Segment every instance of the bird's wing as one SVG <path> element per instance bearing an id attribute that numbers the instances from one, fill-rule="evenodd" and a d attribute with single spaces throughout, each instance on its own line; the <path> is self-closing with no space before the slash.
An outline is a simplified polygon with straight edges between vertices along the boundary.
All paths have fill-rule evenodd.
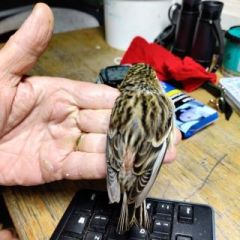
<path id="1" fill-rule="evenodd" d="M 106 155 L 107 161 L 107 186 L 109 199 L 111 203 L 120 201 L 120 193 L 121 193 L 120 189 L 120 185 L 118 179 L 118 175 L 122 165 L 123 153 L 124 149 L 123 148 L 122 139 L 122 135 L 119 130 L 119 124 L 120 124 L 117 117 L 122 114 L 122 113 L 124 109 L 124 102 L 122 96 L 119 96 L 116 100 L 114 107 L 113 107 L 111 116 L 110 121 L 109 129 L 107 135 Z"/>
<path id="2" fill-rule="evenodd" d="M 134 169 L 134 173 L 137 177 L 136 184 L 133 185 L 129 193 L 129 203 L 135 203 L 138 208 L 146 197 L 156 179 L 166 152 L 169 145 L 170 140 L 173 129 L 173 124 L 174 120 L 172 104 L 164 95 L 158 97 L 159 104 L 160 108 L 155 111 L 156 116 L 153 118 L 152 127 L 153 128 L 157 129 L 157 135 L 155 131 L 152 136 L 150 131 L 150 134 L 142 144 L 135 156 Z M 159 127 L 155 125 L 159 123 Z"/>
<path id="3" fill-rule="evenodd" d="M 151 151 L 151 161 L 148 161 L 148 165 L 144 167 L 135 167 L 134 169 L 135 171 L 139 171 L 135 185 L 133 186 L 132 187 L 128 197 L 129 197 L 129 203 L 131 203 L 135 202 L 137 208 L 138 207 L 139 207 L 147 195 L 155 181 L 160 169 L 163 160 L 168 146 L 168 139 L 166 139 L 159 148 L 155 148 L 155 149 Z M 146 157 L 141 157 L 137 156 L 136 157 L 142 158 L 141 160 Z"/>
<path id="4" fill-rule="evenodd" d="M 107 152 L 107 161 L 108 165 L 116 171 L 118 172 L 120 170 L 122 163 L 122 158 L 124 149 L 123 148 L 124 145 L 122 144 L 123 140 L 123 134 L 121 131 L 121 126 L 122 122 L 119 119 L 121 115 L 121 118 L 123 114 L 125 109 L 125 104 L 124 97 L 120 96 L 116 99 L 116 101 L 114 107 L 113 107 L 110 119 L 109 129 L 107 135 L 107 144 L 106 148 Z"/>
<path id="5" fill-rule="evenodd" d="M 120 144 L 121 139 L 121 135 L 114 130 L 110 129 L 107 138 L 106 159 L 107 157 L 107 186 L 109 199 L 111 203 L 120 201 L 120 185 L 118 180 L 118 176 L 120 169 L 122 165 L 121 157 L 123 153 L 122 144 Z"/>

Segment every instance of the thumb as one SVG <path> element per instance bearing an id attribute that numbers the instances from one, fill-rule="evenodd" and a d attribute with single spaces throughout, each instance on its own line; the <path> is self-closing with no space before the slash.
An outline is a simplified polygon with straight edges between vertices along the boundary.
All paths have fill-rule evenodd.
<path id="1" fill-rule="evenodd" d="M 47 5 L 42 3 L 37 3 L 32 12 L 17 32 L 13 35 L 11 37 L 5 45 L 0 52 L 0 82 L 4 81 L 6 85 L 15 86 L 17 85 L 23 75 L 27 73 L 27 71 L 31 69 L 48 45 L 52 35 L 54 22 L 53 15 L 51 9 Z"/>

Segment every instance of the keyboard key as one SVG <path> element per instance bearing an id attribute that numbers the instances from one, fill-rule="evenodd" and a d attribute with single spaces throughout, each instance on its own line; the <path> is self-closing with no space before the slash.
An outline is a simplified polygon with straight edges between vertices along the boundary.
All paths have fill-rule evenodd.
<path id="1" fill-rule="evenodd" d="M 71 216 L 66 225 L 64 229 L 66 231 L 67 231 L 79 234 L 79 235 L 83 235 L 82 234 L 87 223 L 89 219 L 89 215 L 87 215 L 83 213 L 79 213 Z"/>
<path id="2" fill-rule="evenodd" d="M 167 221 L 156 219 L 155 220 L 153 226 L 153 232 L 156 233 L 162 233 L 170 235 L 171 229 L 171 223 Z"/>
<path id="3" fill-rule="evenodd" d="M 171 222 L 166 221 L 158 219 L 155 219 L 154 223 L 153 224 L 153 233 L 152 235 L 157 238 L 155 239 L 164 240 L 170 240 L 171 234 Z"/>
<path id="4" fill-rule="evenodd" d="M 171 240 L 171 237 L 167 234 L 168 235 L 164 234 L 160 233 L 161 234 L 157 234 L 157 236 L 152 236 L 151 235 L 150 240 Z"/>
<path id="5" fill-rule="evenodd" d="M 108 216 L 103 215 L 95 214 L 92 219 L 91 223 L 90 224 L 91 229 L 96 230 L 94 231 L 105 232 L 106 227 L 109 221 L 109 220 Z"/>
<path id="6" fill-rule="evenodd" d="M 186 236 L 178 236 L 177 235 L 176 240 L 192 240 L 192 237 Z"/>
<path id="7" fill-rule="evenodd" d="M 79 194 L 78 197 L 77 205 L 75 211 L 78 212 L 86 212 L 90 213 L 92 212 L 94 207 L 96 203 L 96 199 L 97 195 L 95 192 L 83 192 L 83 194 Z"/>
<path id="8" fill-rule="evenodd" d="M 79 238 L 77 238 L 65 235 L 61 235 L 59 240 L 79 240 Z"/>
<path id="9" fill-rule="evenodd" d="M 92 232 L 88 232 L 85 237 L 84 240 L 102 240 L 103 239 L 103 235 L 100 233 Z"/>
<path id="10" fill-rule="evenodd" d="M 190 205 L 179 205 L 178 212 L 178 218 L 179 222 L 183 223 L 187 223 L 191 224 L 193 221 L 193 207 Z"/>
<path id="11" fill-rule="evenodd" d="M 157 206 L 156 210 L 157 218 L 163 220 L 171 222 L 172 221 L 173 211 L 174 207 L 173 204 L 166 202 L 162 202 L 164 201 L 160 202 L 159 203 Z"/>
<path id="12" fill-rule="evenodd" d="M 149 215 L 153 215 L 155 211 L 156 206 L 156 202 L 152 201 L 151 202 L 148 198 L 146 201 L 146 207 L 149 214 Z"/>
<path id="13" fill-rule="evenodd" d="M 161 238 L 161 236 L 159 237 L 155 237 L 149 239 L 151 240 L 170 240 L 170 237 L 168 236 L 164 236 L 164 234 Z"/>
<path id="14" fill-rule="evenodd" d="M 147 239 L 148 233 L 147 235 L 147 231 L 143 228 L 139 228 L 138 226 L 133 226 L 130 230 L 128 235 L 128 239 L 133 240 Z"/>
<path id="15" fill-rule="evenodd" d="M 105 192 L 104 194 L 99 195 L 97 198 L 96 204 L 94 210 L 94 212 L 101 214 L 102 214 L 105 215 L 103 214 L 109 215 L 113 213 L 114 211 L 114 209 L 117 204 L 109 204 L 109 201 L 108 196 Z"/>
<path id="16" fill-rule="evenodd" d="M 121 204 L 116 204 L 111 215 L 111 225 L 117 226 L 117 223 L 118 225 L 121 209 Z"/>
<path id="17" fill-rule="evenodd" d="M 171 216 L 173 212 L 173 204 L 164 202 L 159 202 L 161 203 L 158 203 L 156 211 L 157 214 L 162 214 L 169 215 Z"/>
<path id="18" fill-rule="evenodd" d="M 126 235 L 127 234 L 121 234 L 121 235 L 116 232 L 116 227 L 112 226 L 111 226 L 109 231 L 107 239 L 110 240 L 124 240 L 128 239 Z"/>

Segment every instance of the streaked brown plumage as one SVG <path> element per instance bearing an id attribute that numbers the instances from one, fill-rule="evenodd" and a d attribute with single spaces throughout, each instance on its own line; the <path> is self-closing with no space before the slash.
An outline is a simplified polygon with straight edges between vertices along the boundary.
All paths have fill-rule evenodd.
<path id="1" fill-rule="evenodd" d="M 134 223 L 141 227 L 148 228 L 149 222 L 146 208 L 145 199 L 153 184 L 156 178 L 165 154 L 171 140 L 171 136 L 173 132 L 174 112 L 174 108 L 172 102 L 164 93 L 157 79 L 155 71 L 148 65 L 140 63 L 132 66 L 129 70 L 125 78 L 119 87 L 121 93 L 116 101 L 112 111 L 107 139 L 107 186 L 110 203 L 119 202 L 121 198 L 121 192 L 123 195 L 122 207 L 117 230 L 120 233 L 127 231 Z"/>

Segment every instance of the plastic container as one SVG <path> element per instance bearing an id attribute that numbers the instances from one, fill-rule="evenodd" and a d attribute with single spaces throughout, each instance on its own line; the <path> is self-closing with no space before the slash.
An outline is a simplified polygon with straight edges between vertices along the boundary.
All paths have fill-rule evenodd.
<path id="1" fill-rule="evenodd" d="M 168 11 L 173 1 L 171 0 L 104 0 L 104 11 L 105 33 L 105 38 L 107 43 L 112 47 L 122 50 L 126 50 L 134 37 L 139 36 L 143 37 L 148 41 L 153 41 L 163 30 L 170 22 L 168 18 Z"/>
<path id="2" fill-rule="evenodd" d="M 233 26 L 226 32 L 225 37 L 226 40 L 224 52 L 223 64 L 222 68 L 224 75 L 227 75 L 232 76 L 230 75 L 240 76 L 240 26 Z"/>

